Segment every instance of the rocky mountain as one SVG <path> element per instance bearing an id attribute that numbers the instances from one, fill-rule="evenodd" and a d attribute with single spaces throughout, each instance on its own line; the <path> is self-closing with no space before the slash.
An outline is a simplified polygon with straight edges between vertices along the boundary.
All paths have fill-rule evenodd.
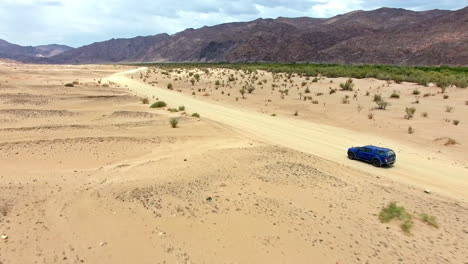
<path id="1" fill-rule="evenodd" d="M 38 46 L 32 47 L 34 46 L 22 46 L 10 43 L 4 40 L 0 40 L 0 58 L 4 58 L 9 59 L 21 61 L 30 60 L 34 58 L 45 58 L 55 56 L 72 49 L 72 48 L 64 45 L 60 45 L 54 44 Z"/>
<path id="2" fill-rule="evenodd" d="M 321 19 L 304 17 L 296 18 L 258 19 L 250 22 L 230 23 L 196 29 L 187 29 L 173 35 L 161 34 L 153 36 L 109 40 L 66 51 L 58 55 L 45 58 L 29 57 L 22 60 L 26 62 L 49 63 L 77 63 L 160 62 L 309 62 L 342 63 L 400 64 L 435 65 L 468 65 L 468 7 L 456 11 L 436 10 L 418 12 L 392 8 L 382 8 L 370 11 L 355 11 L 326 19 Z"/>

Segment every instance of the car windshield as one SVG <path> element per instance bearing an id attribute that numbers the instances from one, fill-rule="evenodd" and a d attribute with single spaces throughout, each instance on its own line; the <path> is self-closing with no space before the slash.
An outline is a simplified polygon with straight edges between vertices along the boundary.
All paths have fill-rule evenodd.
<path id="1" fill-rule="evenodd" d="M 391 150 L 390 149 L 387 153 L 388 156 L 393 156 L 396 154 Z"/>

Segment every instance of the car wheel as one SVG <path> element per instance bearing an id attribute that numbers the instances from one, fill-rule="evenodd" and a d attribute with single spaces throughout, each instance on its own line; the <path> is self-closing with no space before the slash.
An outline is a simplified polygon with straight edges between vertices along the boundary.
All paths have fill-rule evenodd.
<path id="1" fill-rule="evenodd" d="M 354 160 L 355 158 L 355 154 L 352 152 L 348 152 L 348 157 L 350 160 Z"/>
<path id="2" fill-rule="evenodd" d="M 372 162 L 373 166 L 378 167 L 382 166 L 381 165 L 381 164 L 380 160 L 376 159 L 375 158 Z"/>

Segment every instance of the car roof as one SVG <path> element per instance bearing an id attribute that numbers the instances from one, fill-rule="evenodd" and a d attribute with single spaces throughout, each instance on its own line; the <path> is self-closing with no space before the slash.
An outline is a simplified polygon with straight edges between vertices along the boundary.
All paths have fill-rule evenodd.
<path id="1" fill-rule="evenodd" d="M 367 146 L 363 146 L 368 148 L 375 149 L 385 151 L 389 151 L 392 149 L 380 147 L 371 145 L 365 145 Z"/>

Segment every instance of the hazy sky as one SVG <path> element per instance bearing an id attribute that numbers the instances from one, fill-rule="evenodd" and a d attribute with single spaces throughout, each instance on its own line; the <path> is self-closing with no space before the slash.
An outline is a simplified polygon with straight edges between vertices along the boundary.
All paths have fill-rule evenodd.
<path id="1" fill-rule="evenodd" d="M 462 8 L 468 5 L 468 0 L 255 0 L 251 1 L 245 0 L 232 1 L 226 0 L 196 0 L 188 1 L 166 0 L 15 0 L 0 0 L 0 38 L 16 44 L 25 45 L 37 45 L 53 43 L 64 44 L 76 47 L 113 38 L 124 38 L 128 37 L 152 35 L 165 32 L 171 34 L 189 28 L 195 28 L 227 22 L 253 20 L 257 18 L 275 18 L 279 16 L 294 17 L 302 16 L 317 17 L 329 17 L 358 9 L 369 10 L 381 7 L 396 7 L 414 10 L 445 9 L 453 10 Z"/>

